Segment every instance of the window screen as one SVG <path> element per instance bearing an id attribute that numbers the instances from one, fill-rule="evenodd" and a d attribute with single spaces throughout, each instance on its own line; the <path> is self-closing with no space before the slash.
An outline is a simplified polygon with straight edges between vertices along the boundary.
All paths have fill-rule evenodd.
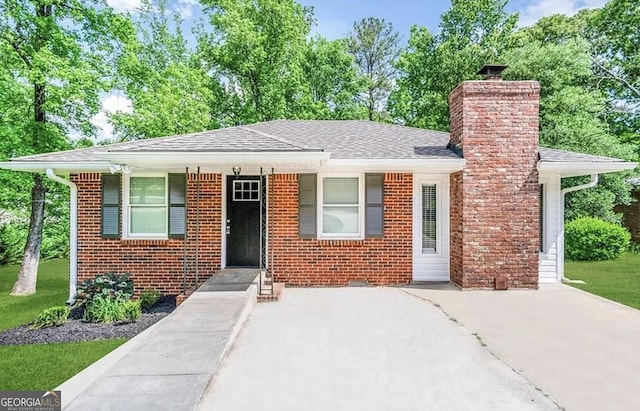
<path id="1" fill-rule="evenodd" d="M 437 237 L 437 230 L 436 211 L 437 207 L 436 192 L 436 185 L 422 185 L 422 247 L 423 253 L 432 253 L 436 251 Z"/>
<path id="2" fill-rule="evenodd" d="M 323 215 L 322 230 L 323 234 L 359 234 L 359 181 L 358 177 L 328 177 L 323 179 Z"/>

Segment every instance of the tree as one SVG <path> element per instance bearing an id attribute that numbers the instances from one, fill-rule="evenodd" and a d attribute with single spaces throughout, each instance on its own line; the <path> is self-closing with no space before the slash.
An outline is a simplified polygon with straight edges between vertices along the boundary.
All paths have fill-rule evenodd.
<path id="1" fill-rule="evenodd" d="M 370 121 L 383 119 L 386 103 L 390 93 L 393 88 L 396 71 L 394 65 L 400 53 L 399 43 L 400 39 L 399 33 L 393 29 L 392 24 L 382 19 L 370 17 L 354 23 L 352 32 L 350 32 L 346 40 L 348 50 L 353 56 L 361 74 L 367 81 L 366 91 L 364 95 Z"/>
<path id="2" fill-rule="evenodd" d="M 541 83 L 540 117 L 540 146 L 634 160 L 635 156 L 632 145 L 622 143 L 611 133 L 603 115 L 606 110 L 607 102 L 606 95 L 599 90 L 589 86 L 594 76 L 589 44 L 585 40 L 564 39 L 557 44 L 552 42 L 544 44 L 527 37 L 522 45 L 504 53 L 504 59 L 510 67 L 504 74 L 505 79 L 517 80 L 536 79 Z M 599 185 L 594 188 L 570 194 L 567 200 L 565 216 L 567 220 L 588 216 L 596 217 L 613 222 L 620 222 L 620 216 L 613 213 L 613 207 L 617 204 L 628 204 L 631 200 L 627 183 L 628 173 L 602 174 Z M 563 179 L 564 186 L 580 184 L 580 179 Z M 540 27 L 533 27 L 534 32 Z"/>
<path id="3" fill-rule="evenodd" d="M 590 37 L 593 45 L 592 50 L 592 56 L 598 78 L 598 85 L 608 93 L 610 109 L 607 119 L 621 140 L 636 144 L 638 154 L 640 154 L 640 33 L 638 29 L 640 25 L 640 3 L 632 0 L 611 0 L 601 9 L 596 10 L 589 21 Z"/>
<path id="4" fill-rule="evenodd" d="M 4 0 L 0 5 L 0 49 L 7 71 L 4 75 L 29 89 L 32 96 L 22 109 L 28 116 L 14 126 L 21 129 L 20 143 L 15 153 L 30 154 L 66 149 L 69 143 L 66 134 L 72 130 L 90 135 L 94 130 L 89 120 L 99 109 L 99 92 L 107 85 L 103 78 L 113 51 L 114 39 L 131 34 L 128 20 L 116 15 L 104 2 L 87 0 L 32 1 Z M 34 174 L 31 195 L 31 209 L 29 229 L 22 264 L 17 281 L 12 290 L 12 295 L 24 295 L 35 293 L 38 266 L 42 236 L 46 187 L 40 174 Z"/>
<path id="5" fill-rule="evenodd" d="M 390 97 L 390 106 L 391 112 L 396 121 L 412 126 L 445 131 L 449 129 L 448 95 L 462 81 L 477 78 L 476 73 L 483 65 L 499 60 L 499 56 L 508 46 L 518 18 L 516 14 L 510 15 L 503 11 L 507 2 L 503 0 L 453 0 L 451 9 L 442 15 L 439 35 L 432 35 L 426 27 L 412 27 L 407 49 L 401 54 L 397 66 L 400 72 L 397 88 Z"/>
<path id="6" fill-rule="evenodd" d="M 340 40 L 329 41 L 320 37 L 310 39 L 305 49 L 301 65 L 306 92 L 300 102 L 301 117 L 312 119 L 362 119 L 367 117 L 367 109 L 359 103 L 358 95 L 365 90 L 365 79 L 359 75 L 352 56 L 347 53 L 344 41 Z"/>
<path id="7" fill-rule="evenodd" d="M 300 65 L 312 21 L 311 9 L 302 6 L 293 0 L 202 0 L 204 13 L 208 15 L 212 28 L 211 34 L 200 30 L 198 37 L 199 54 L 210 72 L 219 74 L 229 93 L 233 113 L 232 122 L 247 123 L 283 118 L 300 118 L 299 100 L 304 92 L 304 85 Z"/>
<path id="8" fill-rule="evenodd" d="M 176 13 L 171 21 L 168 16 L 166 0 L 160 0 L 154 3 L 145 2 L 138 16 L 136 27 L 139 39 L 133 38 L 126 48 L 126 52 L 117 64 L 122 86 L 127 96 L 132 101 L 133 113 L 119 112 L 109 115 L 115 130 L 122 140 L 129 140 L 195 132 L 219 127 L 221 117 L 219 100 L 223 94 L 223 90 L 215 78 L 208 76 L 204 69 L 200 68 L 181 31 L 182 22 Z M 176 28 L 171 29 L 171 23 Z"/>

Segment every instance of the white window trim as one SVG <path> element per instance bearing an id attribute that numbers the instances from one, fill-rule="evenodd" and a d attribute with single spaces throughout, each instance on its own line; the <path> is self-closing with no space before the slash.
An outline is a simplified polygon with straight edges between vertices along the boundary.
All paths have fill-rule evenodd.
<path id="1" fill-rule="evenodd" d="M 169 238 L 168 233 L 169 228 L 168 215 L 167 213 L 166 233 L 162 234 L 132 234 L 130 231 L 131 210 L 130 203 L 130 190 L 130 177 L 163 177 L 165 180 L 165 207 L 168 213 L 169 206 L 168 203 L 169 190 L 168 183 L 168 173 L 137 173 L 135 174 L 126 174 L 123 183 L 123 190 L 122 197 L 123 201 L 122 212 L 122 219 L 123 239 L 154 239 L 165 240 Z"/>
<path id="2" fill-rule="evenodd" d="M 318 173 L 317 178 L 317 227 L 318 239 L 327 240 L 363 239 L 364 235 L 365 215 L 364 211 L 365 191 L 365 177 L 364 173 Z M 358 213 L 359 225 L 357 234 L 341 234 L 335 233 L 323 234 L 323 212 L 324 208 L 323 197 L 324 186 L 323 188 L 324 178 L 358 178 Z"/>
<path id="3" fill-rule="evenodd" d="M 416 183 L 419 188 L 419 194 L 416 199 L 417 203 L 415 209 L 415 217 L 419 218 L 414 222 L 417 226 L 416 235 L 419 235 L 419 246 L 416 251 L 419 256 L 438 256 L 445 255 L 444 250 L 443 238 L 445 237 L 443 219 L 443 213 L 445 205 L 444 198 L 448 193 L 442 178 L 417 178 Z M 422 245 L 422 185 L 435 185 L 436 199 L 436 246 L 435 250 L 423 250 Z"/>
<path id="4" fill-rule="evenodd" d="M 547 225 L 549 220 L 548 219 L 547 207 L 548 197 L 548 190 L 550 182 L 548 178 L 539 178 L 539 185 L 542 185 L 542 207 L 540 211 L 540 216 L 542 219 L 542 224 L 540 228 L 542 229 L 541 238 L 542 243 L 540 247 L 543 251 L 539 251 L 539 255 L 548 256 L 549 250 L 547 239 L 548 230 Z"/>

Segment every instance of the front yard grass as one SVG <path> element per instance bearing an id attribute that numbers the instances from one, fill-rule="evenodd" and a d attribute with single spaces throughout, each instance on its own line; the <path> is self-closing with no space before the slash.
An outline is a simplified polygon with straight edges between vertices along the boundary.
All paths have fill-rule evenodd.
<path id="1" fill-rule="evenodd" d="M 68 298 L 69 268 L 69 262 L 65 259 L 42 261 L 39 267 L 37 286 L 37 292 L 32 296 L 14 297 L 9 295 L 16 280 L 20 265 L 10 265 L 0 266 L 0 331 L 8 329 L 33 321 L 42 310 L 57 305 L 65 305 Z"/>
<path id="2" fill-rule="evenodd" d="M 640 310 L 640 254 L 626 253 L 616 260 L 593 262 L 581 262 L 565 261 L 565 277 L 574 280 L 583 280 L 587 284 L 579 284 L 571 283 L 569 285 Z"/>
<path id="3" fill-rule="evenodd" d="M 126 339 L 113 339 L 74 343 L 41 344 L 4 346 L 0 347 L 0 390 L 51 390 L 127 341 Z"/>
<path id="4" fill-rule="evenodd" d="M 46 344 L 0 346 L 0 390 L 51 390 L 86 367 L 124 343 L 127 339 L 115 339 L 85 342 Z M 0 331 L 6 330 L 33 321 L 42 310 L 57 305 L 65 305 L 68 295 L 68 259 L 40 261 L 36 294 L 22 297 L 13 297 L 9 295 L 20 268 L 16 265 L 0 266 Z"/>

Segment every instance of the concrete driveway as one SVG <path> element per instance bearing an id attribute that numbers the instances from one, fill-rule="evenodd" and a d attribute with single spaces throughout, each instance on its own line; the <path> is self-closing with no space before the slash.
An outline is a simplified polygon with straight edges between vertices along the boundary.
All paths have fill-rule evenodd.
<path id="1" fill-rule="evenodd" d="M 543 284 L 539 291 L 473 291 L 410 289 L 406 291 L 440 306 L 444 312 L 467 329 L 478 334 L 491 352 L 514 368 L 568 410 L 592 411 L 613 410 L 640 410 L 640 311 L 593 295 L 563 284 Z"/>
<path id="2" fill-rule="evenodd" d="M 237 339 L 225 362 L 205 392 L 198 409 L 203 410 L 386 410 L 558 410 L 557 405 L 537 389 L 535 385 L 491 353 L 471 331 L 450 318 L 418 292 L 396 288 L 325 288 L 321 289 L 288 289 L 279 303 L 257 305 Z M 463 297 L 472 294 L 452 291 Z"/>

